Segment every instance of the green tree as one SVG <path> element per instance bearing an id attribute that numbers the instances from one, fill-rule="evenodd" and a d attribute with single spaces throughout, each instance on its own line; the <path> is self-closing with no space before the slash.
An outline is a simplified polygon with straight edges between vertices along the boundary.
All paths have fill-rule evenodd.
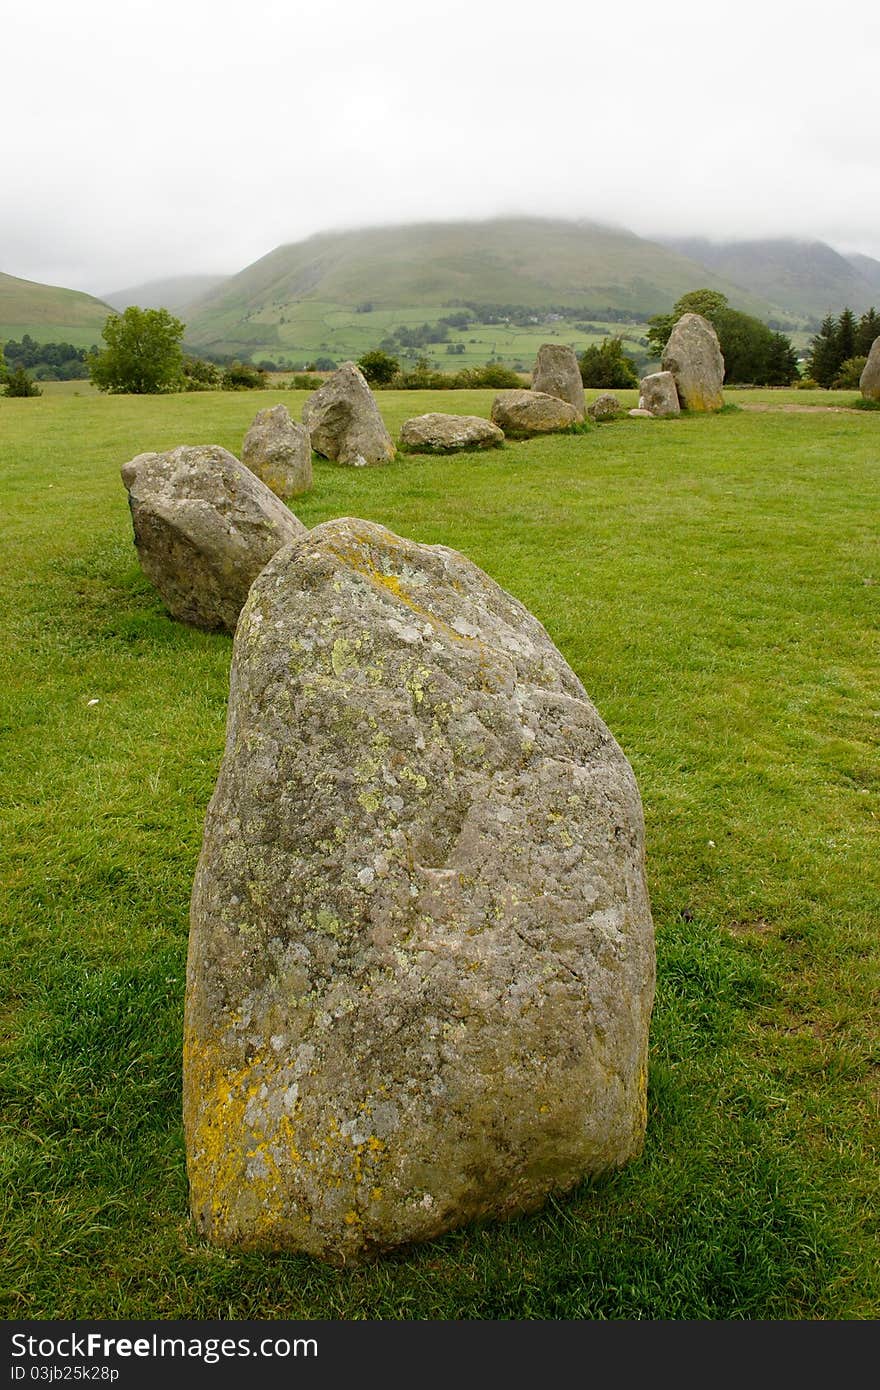
<path id="1" fill-rule="evenodd" d="M 860 319 L 856 330 L 855 355 L 867 357 L 875 340 L 880 334 L 880 316 L 873 306 Z"/>
<path id="2" fill-rule="evenodd" d="M 183 356 L 181 344 L 185 325 L 165 309 L 143 309 L 132 305 L 121 314 L 115 314 L 107 319 L 101 334 L 107 347 L 89 359 L 90 378 L 99 390 L 114 393 L 153 394 L 180 390 L 183 385 Z"/>
<path id="3" fill-rule="evenodd" d="M 8 397 L 32 397 L 39 396 L 43 393 L 33 380 L 27 370 L 20 366 L 7 373 L 4 394 Z"/>
<path id="4" fill-rule="evenodd" d="M 851 309 L 845 307 L 839 318 L 837 328 L 837 346 L 841 363 L 852 357 L 855 353 L 856 335 L 856 319 Z"/>
<path id="5" fill-rule="evenodd" d="M 808 376 L 820 386 L 826 388 L 830 387 L 842 364 L 843 359 L 839 354 L 837 323 L 833 315 L 828 314 L 821 324 L 819 332 L 811 341 L 808 362 Z"/>
<path id="6" fill-rule="evenodd" d="M 377 348 L 367 352 L 356 362 L 370 386 L 384 386 L 389 384 L 400 370 L 399 360 L 381 349 Z"/>
<path id="7" fill-rule="evenodd" d="M 771 336 L 771 342 L 767 362 L 767 375 L 764 384 L 772 386 L 785 386 L 799 380 L 800 372 L 797 354 L 789 338 L 782 333 L 774 332 Z"/>
<path id="8" fill-rule="evenodd" d="M 0 346 L 0 382 L 6 381 L 7 371 L 3 350 Z"/>
<path id="9" fill-rule="evenodd" d="M 638 371 L 632 360 L 623 353 L 622 340 L 617 337 L 608 337 L 601 344 L 588 347 L 579 359 L 579 363 L 583 384 L 588 387 L 597 388 L 620 388 L 637 387 L 639 383 Z"/>
<path id="10" fill-rule="evenodd" d="M 729 307 L 728 300 L 724 294 L 704 287 L 687 293 L 680 297 L 669 314 L 653 316 L 648 322 L 647 342 L 657 357 L 661 355 L 676 322 L 684 313 L 699 313 L 715 325 L 716 315 Z"/>

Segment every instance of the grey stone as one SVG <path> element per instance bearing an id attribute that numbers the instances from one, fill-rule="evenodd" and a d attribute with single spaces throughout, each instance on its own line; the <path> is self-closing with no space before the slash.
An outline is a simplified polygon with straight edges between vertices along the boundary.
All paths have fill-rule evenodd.
<path id="1" fill-rule="evenodd" d="M 279 404 L 258 412 L 244 439 L 242 457 L 244 464 L 267 484 L 278 497 L 287 500 L 308 491 L 312 486 L 313 478 L 310 436 L 306 427 L 293 421 L 285 405 Z"/>
<path id="2" fill-rule="evenodd" d="M 873 342 L 868 355 L 867 360 L 860 377 L 860 390 L 864 398 L 869 400 L 880 401 L 880 335 Z"/>
<path id="3" fill-rule="evenodd" d="M 583 421 L 583 414 L 570 404 L 554 396 L 532 390 L 507 390 L 498 394 L 493 403 L 491 413 L 492 422 L 499 426 L 507 436 L 523 438 L 546 433 L 564 431 Z"/>
<path id="4" fill-rule="evenodd" d="M 628 410 L 628 416 L 634 418 L 643 418 L 654 419 L 652 412 L 642 407 L 639 407 Z"/>
<path id="5" fill-rule="evenodd" d="M 483 417 L 454 415 L 439 413 L 430 413 L 406 420 L 401 428 L 400 443 L 413 452 L 444 453 L 491 448 L 501 445 L 504 440 L 503 431 Z"/>
<path id="6" fill-rule="evenodd" d="M 360 369 L 352 362 L 345 362 L 317 391 L 307 398 L 303 408 L 303 421 L 310 433 L 312 448 L 324 457 L 342 464 L 364 466 L 383 463 L 395 458 L 395 447 L 386 428 L 371 390 Z"/>
<path id="7" fill-rule="evenodd" d="M 685 313 L 675 325 L 661 357 L 662 368 L 673 375 L 680 404 L 690 411 L 712 411 L 720 409 L 723 404 L 724 361 L 715 329 L 709 321 L 699 314 Z"/>
<path id="8" fill-rule="evenodd" d="M 207 815 L 192 900 L 184 1046 L 184 1109 L 192 1210 L 199 1230 L 221 1245 L 304 1251 L 339 1264 L 437 1235 L 471 1219 L 509 1216 L 637 1155 L 644 1139 L 648 1026 L 654 981 L 653 931 L 645 880 L 642 810 L 632 770 L 574 674 L 534 616 L 463 556 L 445 547 L 418 545 L 364 520 L 343 519 L 322 524 L 275 556 L 252 589 L 235 638 L 225 756 Z"/>
<path id="9" fill-rule="evenodd" d="M 607 421 L 616 418 L 621 412 L 621 405 L 617 397 L 611 393 L 603 393 L 596 397 L 587 409 L 587 413 L 593 421 Z"/>
<path id="10" fill-rule="evenodd" d="M 577 356 L 571 347 L 559 344 L 544 344 L 539 348 L 532 376 L 532 389 L 558 398 L 569 403 L 583 416 L 585 412 L 585 401 L 584 390 Z"/>
<path id="11" fill-rule="evenodd" d="M 647 409 L 653 416 L 660 417 L 677 416 L 681 413 L 674 375 L 669 371 L 662 371 L 645 376 L 640 383 L 640 408 Z"/>
<path id="12" fill-rule="evenodd" d="M 121 475 L 128 492 L 136 546 L 141 566 L 162 597 L 174 618 L 202 629 L 233 631 L 253 580 L 279 548 L 306 532 L 306 528 L 258 477 L 221 446 L 180 446 L 162 454 L 144 453 L 123 465 Z"/>

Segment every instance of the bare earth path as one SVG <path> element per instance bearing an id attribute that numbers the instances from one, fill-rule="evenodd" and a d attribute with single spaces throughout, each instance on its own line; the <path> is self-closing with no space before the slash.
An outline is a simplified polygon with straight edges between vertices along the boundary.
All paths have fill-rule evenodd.
<path id="1" fill-rule="evenodd" d="M 743 402 L 739 408 L 744 411 L 757 412 L 788 413 L 857 413 L 853 408 L 847 407 L 789 403 Z"/>

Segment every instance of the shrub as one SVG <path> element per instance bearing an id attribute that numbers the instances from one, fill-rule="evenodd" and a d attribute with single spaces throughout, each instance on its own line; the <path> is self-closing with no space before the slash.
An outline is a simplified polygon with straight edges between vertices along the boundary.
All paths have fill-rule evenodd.
<path id="1" fill-rule="evenodd" d="M 401 370 L 399 360 L 381 349 L 374 349 L 367 352 L 356 362 L 370 386 L 384 386 L 389 384 Z"/>
<path id="2" fill-rule="evenodd" d="M 226 368 L 222 376 L 220 384 L 223 390 L 242 390 L 265 389 L 268 383 L 266 373 L 251 364 L 235 361 Z"/>
<path id="3" fill-rule="evenodd" d="M 220 380 L 220 373 L 216 364 L 187 355 L 183 360 L 183 373 L 186 391 L 204 391 L 218 388 Z"/>
<path id="4" fill-rule="evenodd" d="M 832 383 L 833 387 L 837 389 L 859 389 L 861 375 L 867 362 L 867 356 L 854 356 L 845 360 L 842 364 Z"/>
<path id="5" fill-rule="evenodd" d="M 623 353 L 622 340 L 617 337 L 606 338 L 603 343 L 587 348 L 579 359 L 582 382 L 586 387 L 603 389 L 639 387 L 639 376 L 635 364 Z"/>
<path id="6" fill-rule="evenodd" d="M 296 373 L 289 384 L 289 389 L 304 390 L 313 391 L 319 389 L 323 384 L 323 378 L 315 375 L 300 373 Z"/>
<path id="7" fill-rule="evenodd" d="M 8 397 L 39 397 L 42 393 L 30 375 L 23 367 L 19 367 L 7 373 L 4 394 Z"/>

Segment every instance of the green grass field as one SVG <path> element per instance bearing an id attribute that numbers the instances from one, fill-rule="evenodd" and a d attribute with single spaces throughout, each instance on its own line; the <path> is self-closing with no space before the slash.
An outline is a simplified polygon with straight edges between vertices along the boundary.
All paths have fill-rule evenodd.
<path id="1" fill-rule="evenodd" d="M 51 390 L 38 400 L 0 400 L 3 642 L 0 646 L 2 961 L 2 1311 L 8 1318 L 863 1319 L 880 1316 L 877 1246 L 877 832 L 878 828 L 877 521 L 880 415 L 731 413 L 654 423 L 627 419 L 580 434 L 507 445 L 493 455 L 430 459 L 408 456 L 378 470 L 348 470 L 317 461 L 314 489 L 296 508 L 308 525 L 342 514 L 370 517 L 419 540 L 457 546 L 526 603 L 546 625 L 632 761 L 643 796 L 658 957 L 646 1148 L 640 1161 L 511 1223 L 472 1226 L 378 1264 L 340 1273 L 298 1256 L 235 1255 L 209 1248 L 189 1224 L 180 1110 L 180 1051 L 188 904 L 204 814 L 222 754 L 231 641 L 173 624 L 137 564 L 119 466 L 138 451 L 214 441 L 237 452 L 255 410 L 280 399 L 297 410 L 304 396 L 290 392 L 107 398 Z M 488 415 L 492 392 L 379 395 L 392 432 L 410 414 L 446 409 Z"/>

